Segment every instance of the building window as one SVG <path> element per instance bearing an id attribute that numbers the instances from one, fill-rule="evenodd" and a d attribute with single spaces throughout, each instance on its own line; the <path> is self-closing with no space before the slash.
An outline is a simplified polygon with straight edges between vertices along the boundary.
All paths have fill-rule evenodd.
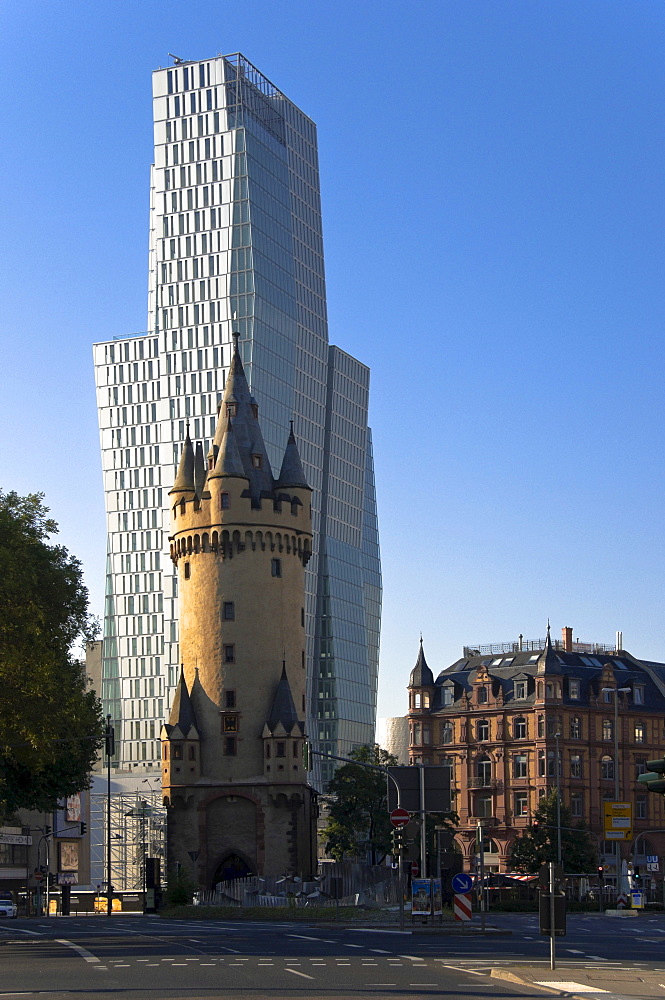
<path id="1" fill-rule="evenodd" d="M 271 561 L 271 575 L 274 577 L 282 577 L 281 564 L 281 559 L 277 558 L 273 558 Z"/>
<path id="2" fill-rule="evenodd" d="M 419 746 L 421 745 L 422 741 L 421 727 L 420 723 L 414 723 L 412 729 L 412 736 L 411 741 L 412 745 Z"/>
<path id="3" fill-rule="evenodd" d="M 415 709 L 421 709 L 421 696 L 420 692 L 416 692 L 413 696 L 413 705 Z"/>
<path id="4" fill-rule="evenodd" d="M 647 820 L 647 798 L 644 796 L 636 796 L 636 819 Z"/>
<path id="5" fill-rule="evenodd" d="M 226 733 L 236 733 L 238 730 L 238 717 L 234 715 L 225 715 L 223 718 L 223 731 Z"/>
<path id="6" fill-rule="evenodd" d="M 488 720 L 482 720 L 477 723 L 476 730 L 477 741 L 485 741 L 489 740 L 490 736 L 490 728 Z"/>
<path id="7" fill-rule="evenodd" d="M 477 700 L 479 704 L 483 704 L 487 703 L 488 697 L 487 687 L 479 687 L 477 690 Z"/>
<path id="8" fill-rule="evenodd" d="M 179 743 L 175 743 L 177 744 L 173 744 L 173 753 L 172 755 L 174 760 L 183 760 L 183 745 Z"/>
<path id="9" fill-rule="evenodd" d="M 524 680 L 514 681 L 514 698 L 517 700 L 521 700 L 527 698 L 527 682 Z"/>
<path id="10" fill-rule="evenodd" d="M 561 719 L 559 716 L 547 716 L 547 735 L 549 736 L 560 735 L 562 730 Z"/>
<path id="11" fill-rule="evenodd" d="M 259 454 L 252 454 L 252 464 L 254 468 L 260 469 L 262 466 L 262 456 Z"/>
<path id="12" fill-rule="evenodd" d="M 545 737 L 545 717 L 542 715 L 538 715 L 537 726 L 537 733 L 539 738 Z"/>
<path id="13" fill-rule="evenodd" d="M 445 686 L 442 690 L 442 704 L 445 708 L 451 706 L 454 702 L 454 690 L 452 686 Z"/>
<path id="14" fill-rule="evenodd" d="M 453 742 L 453 737 L 454 731 L 452 722 L 444 722 L 441 727 L 441 744 L 449 744 Z"/>
<path id="15" fill-rule="evenodd" d="M 635 743 L 641 743 L 645 742 L 645 725 L 641 722 L 637 722 L 634 726 L 634 737 Z"/>
<path id="16" fill-rule="evenodd" d="M 229 494 L 226 492 L 222 492 L 219 496 L 219 508 L 222 510 L 228 510 L 230 506 Z"/>
<path id="17" fill-rule="evenodd" d="M 422 697 L 422 704 L 424 709 L 430 709 L 430 694 L 427 692 L 423 692 Z"/>
<path id="18" fill-rule="evenodd" d="M 644 686 L 635 684 L 633 688 L 633 700 L 634 704 L 639 705 L 644 705 Z"/>
<path id="19" fill-rule="evenodd" d="M 222 616 L 223 620 L 228 621 L 235 620 L 235 609 L 234 602 L 230 601 L 224 601 L 223 604 L 223 612 Z"/>
<path id="20" fill-rule="evenodd" d="M 578 754 L 571 754 L 570 759 L 570 774 L 571 778 L 576 778 L 581 779 L 583 776 L 582 755 Z"/>
<path id="21" fill-rule="evenodd" d="M 571 815 L 574 817 L 579 818 L 583 816 L 583 794 L 580 792 L 574 792 L 571 796 Z"/>
<path id="22" fill-rule="evenodd" d="M 636 780 L 642 774 L 646 773 L 647 770 L 646 765 L 646 758 L 641 758 L 639 757 L 635 759 L 635 774 Z"/>
<path id="23" fill-rule="evenodd" d="M 605 703 L 611 704 L 613 701 L 613 689 L 605 688 L 602 691 L 604 704 Z"/>
<path id="24" fill-rule="evenodd" d="M 276 742 L 276 757 L 280 758 L 284 758 L 286 755 L 286 743 L 282 741 Z"/>
<path id="25" fill-rule="evenodd" d="M 225 690 L 225 707 L 228 709 L 232 709 L 236 707 L 236 695 L 235 690 Z"/>
<path id="26" fill-rule="evenodd" d="M 195 761 L 196 759 L 196 746 L 194 745 L 190 745 L 189 748 L 188 752 L 188 756 L 190 761 Z"/>
<path id="27" fill-rule="evenodd" d="M 513 778 L 520 779 L 526 778 L 528 773 L 527 754 L 525 753 L 520 753 L 513 756 Z"/>
<path id="28" fill-rule="evenodd" d="M 527 722 L 525 717 L 519 717 L 514 720 L 513 727 L 513 734 L 515 739 L 527 739 Z"/>
<path id="29" fill-rule="evenodd" d="M 614 761 L 612 757 L 606 755 L 601 758 L 601 778 L 607 780 L 614 779 Z"/>
<path id="30" fill-rule="evenodd" d="M 190 564 L 189 562 L 185 562 L 184 567 L 184 576 L 185 580 L 189 580 L 190 578 Z"/>
<path id="31" fill-rule="evenodd" d="M 229 663 L 235 663 L 235 646 L 231 644 L 224 644 L 224 662 L 228 664 Z"/>
<path id="32" fill-rule="evenodd" d="M 475 816 L 481 818 L 487 818 L 493 816 L 493 799 L 491 795 L 481 794 L 475 797 Z"/>
<path id="33" fill-rule="evenodd" d="M 603 741 L 609 741 L 613 740 L 614 736 L 614 726 L 612 720 L 608 719 L 604 719 L 602 723 L 602 737 Z"/>
<path id="34" fill-rule="evenodd" d="M 514 815 L 517 817 L 526 817 L 528 814 L 528 793 L 524 791 L 514 793 Z"/>
<path id="35" fill-rule="evenodd" d="M 423 725 L 422 730 L 422 734 L 423 744 L 427 745 L 431 744 L 431 731 L 429 725 Z"/>
<path id="36" fill-rule="evenodd" d="M 237 745 L 235 736 L 226 736 L 224 739 L 224 756 L 236 756 L 236 751 Z"/>
<path id="37" fill-rule="evenodd" d="M 581 721 L 580 717 L 574 716 L 570 719 L 569 733 L 571 739 L 581 739 L 582 730 Z"/>
<path id="38" fill-rule="evenodd" d="M 579 679 L 570 678 L 568 682 L 569 688 L 569 695 L 570 699 L 575 700 L 579 700 L 580 696 L 580 683 Z"/>
<path id="39" fill-rule="evenodd" d="M 479 785 L 488 786 L 491 782 L 492 767 L 490 759 L 486 756 L 482 756 L 477 759 L 476 764 L 476 774 Z"/>

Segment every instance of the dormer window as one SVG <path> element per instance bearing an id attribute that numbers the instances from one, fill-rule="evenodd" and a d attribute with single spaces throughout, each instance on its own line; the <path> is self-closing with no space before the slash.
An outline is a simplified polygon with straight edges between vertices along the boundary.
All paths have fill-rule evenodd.
<path id="1" fill-rule="evenodd" d="M 262 455 L 258 454 L 252 454 L 252 466 L 257 469 L 262 468 Z"/>
<path id="2" fill-rule="evenodd" d="M 639 705 L 644 705 L 644 686 L 642 685 L 635 684 L 633 688 L 633 700 L 634 704 Z"/>
<path id="3" fill-rule="evenodd" d="M 477 689 L 477 699 L 479 704 L 483 704 L 487 703 L 488 699 L 488 695 L 487 688 L 483 686 Z"/>
<path id="4" fill-rule="evenodd" d="M 579 679 L 569 678 L 569 696 L 571 700 L 580 700 L 580 683 Z"/>
<path id="5" fill-rule="evenodd" d="M 516 700 L 524 700 L 527 696 L 527 681 L 525 680 L 514 681 L 514 696 Z"/>
<path id="6" fill-rule="evenodd" d="M 226 409 L 227 417 L 236 417 L 236 403 L 227 403 Z"/>
<path id="7" fill-rule="evenodd" d="M 452 706 L 454 702 L 454 688 L 451 686 L 446 686 L 442 688 L 442 703 L 444 707 Z"/>

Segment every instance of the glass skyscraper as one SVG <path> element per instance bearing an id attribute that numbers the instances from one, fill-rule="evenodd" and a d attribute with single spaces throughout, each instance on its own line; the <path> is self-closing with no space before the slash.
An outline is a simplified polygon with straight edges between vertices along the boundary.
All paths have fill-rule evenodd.
<path id="1" fill-rule="evenodd" d="M 239 53 L 157 70 L 153 76 L 155 159 L 151 176 L 148 332 L 94 345 L 94 353 L 108 531 L 107 579 L 103 650 L 103 700 L 117 727 L 120 769 L 153 768 L 159 764 L 159 728 L 168 711 L 178 675 L 177 583 L 168 553 L 169 496 L 186 431 L 207 454 L 230 360 L 233 330 L 240 334 L 240 348 L 250 387 L 259 404 L 270 461 L 277 468 L 292 419 L 304 467 L 313 490 L 314 552 L 307 571 L 308 731 L 317 749 L 339 755 L 374 738 L 381 597 L 380 564 L 371 443 L 368 423 L 369 369 L 328 341 L 316 126 Z M 315 756 L 317 783 L 325 783 L 333 765 Z"/>

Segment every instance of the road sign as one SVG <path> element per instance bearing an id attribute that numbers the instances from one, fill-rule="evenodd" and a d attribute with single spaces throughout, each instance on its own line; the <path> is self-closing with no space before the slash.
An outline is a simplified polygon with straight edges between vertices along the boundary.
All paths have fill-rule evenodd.
<path id="1" fill-rule="evenodd" d="M 419 873 L 419 861 L 411 861 L 411 873 L 412 877 L 417 877 Z"/>
<path id="2" fill-rule="evenodd" d="M 33 876 L 36 881 L 39 882 L 43 881 L 45 879 L 45 875 L 39 872 L 35 872 Z"/>
<path id="3" fill-rule="evenodd" d="M 451 881 L 453 892 L 457 894 L 465 894 L 471 891 L 473 884 L 473 880 L 469 874 L 465 873 L 458 873 L 453 876 Z"/>
<path id="4" fill-rule="evenodd" d="M 410 814 L 406 809 L 400 808 L 394 808 L 390 814 L 390 821 L 393 827 L 397 828 L 404 827 L 410 822 Z"/>
<path id="5" fill-rule="evenodd" d="M 470 921 L 472 918 L 472 906 L 470 898 L 465 894 L 456 894 L 454 897 L 453 906 L 454 916 L 457 921 Z"/>
<path id="6" fill-rule="evenodd" d="M 604 802 L 604 825 L 605 839 L 610 840 L 632 840 L 632 805 L 628 802 Z"/>

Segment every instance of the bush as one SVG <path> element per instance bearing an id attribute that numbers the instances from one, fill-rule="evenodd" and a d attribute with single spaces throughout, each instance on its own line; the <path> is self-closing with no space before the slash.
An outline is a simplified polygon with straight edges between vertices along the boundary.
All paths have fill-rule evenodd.
<path id="1" fill-rule="evenodd" d="M 176 907 L 179 906 L 187 906 L 192 903 L 193 895 L 197 888 L 194 882 L 182 869 L 178 871 L 169 873 L 167 877 L 167 889 L 165 895 L 165 901 L 168 906 Z"/>

